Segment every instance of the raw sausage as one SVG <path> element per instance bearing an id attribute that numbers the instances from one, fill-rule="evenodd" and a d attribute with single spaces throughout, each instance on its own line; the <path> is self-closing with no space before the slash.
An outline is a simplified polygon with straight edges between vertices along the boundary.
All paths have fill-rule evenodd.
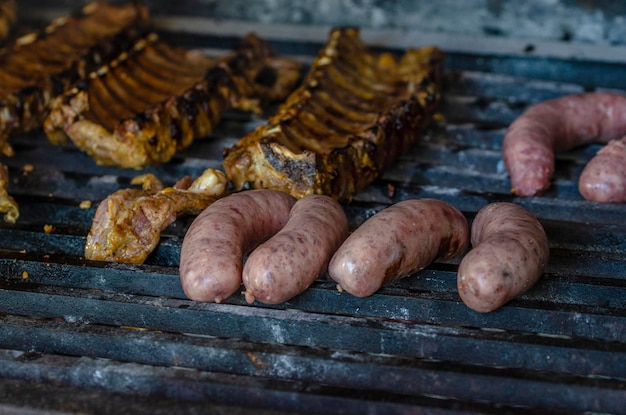
<path id="1" fill-rule="evenodd" d="M 598 202 L 607 203 L 626 203 L 626 137 L 611 141 L 599 150 L 595 157 L 590 160 L 581 174 L 579 181 L 579 191 L 585 199 Z"/>
<path id="2" fill-rule="evenodd" d="M 523 196 L 539 195 L 549 187 L 554 170 L 554 152 L 564 151 L 585 144 L 595 142 L 604 143 L 626 135 L 626 95 L 611 93 L 597 92 L 571 95 L 551 100 L 532 106 L 510 125 L 504 137 L 502 148 L 504 162 L 510 176 L 513 193 Z"/>
<path id="3" fill-rule="evenodd" d="M 540 278 L 549 259 L 549 249 L 548 240 L 543 227 L 533 214 L 520 206 L 505 202 L 497 202 L 485 206 L 478 212 L 472 225 L 471 234 L 472 249 L 464 256 L 459 265 L 457 277 L 457 286 L 460 297 L 467 306 L 478 312 L 491 312 L 526 291 Z"/>
<path id="4" fill-rule="evenodd" d="M 200 213 L 190 226 L 184 238 L 181 249 L 180 270 L 181 283 L 185 293 L 190 299 L 198 301 L 212 301 L 218 303 L 238 290 L 242 281 L 243 256 L 276 233 L 286 224 L 291 208 L 295 202 L 295 198 L 283 192 L 271 190 L 259 189 L 232 194 L 215 202 Z"/>
<path id="5" fill-rule="evenodd" d="M 443 201 L 432 199 L 413 199 L 397 203 L 377 213 L 368 219 L 349 236 L 334 255 L 329 266 L 329 276 L 337 282 L 339 287 L 358 297 L 366 297 L 376 292 L 383 284 L 396 279 L 408 276 L 437 260 L 447 260 L 463 253 L 469 245 L 469 228 L 467 220 L 459 210 Z"/>
<path id="6" fill-rule="evenodd" d="M 243 268 L 243 282 L 245 286 L 245 298 L 248 303 L 252 303 L 255 299 L 263 303 L 274 304 L 282 303 L 301 293 L 326 271 L 330 258 L 349 233 L 348 220 L 341 205 L 331 197 L 322 195 L 311 195 L 298 200 L 292 208 L 288 222 L 283 229 L 258 247 L 249 256 Z"/>

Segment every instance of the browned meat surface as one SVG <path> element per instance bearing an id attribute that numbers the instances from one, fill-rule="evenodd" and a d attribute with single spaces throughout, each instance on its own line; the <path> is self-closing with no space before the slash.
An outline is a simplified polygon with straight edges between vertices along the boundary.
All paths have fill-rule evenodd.
<path id="1" fill-rule="evenodd" d="M 0 39 L 6 39 L 12 31 L 17 21 L 17 4 L 16 0 L 0 0 Z"/>
<path id="2" fill-rule="evenodd" d="M 87 5 L 78 13 L 56 19 L 40 31 L 27 34 L 17 39 L 0 50 L 0 150 L 6 155 L 12 155 L 13 151 L 7 140 L 14 133 L 23 132 L 40 127 L 47 112 L 47 105 L 51 97 L 73 83 L 85 76 L 86 72 L 108 60 L 110 56 L 119 54 L 119 48 L 130 40 L 139 37 L 147 21 L 148 15 L 147 9 L 135 2 L 116 6 L 105 3 L 92 3 Z"/>
<path id="3" fill-rule="evenodd" d="M 132 184 L 142 184 L 142 189 L 122 189 L 112 194 L 98 205 L 85 246 L 85 258 L 93 260 L 142 264 L 159 242 L 161 231 L 183 214 L 196 215 L 225 194 L 227 181 L 224 173 L 208 168 L 200 177 L 193 181 L 188 176 L 182 179 L 172 187 L 166 187 L 151 173 L 134 178 Z"/>
<path id="4" fill-rule="evenodd" d="M 15 223 L 19 215 L 18 205 L 12 197 L 8 195 L 7 191 L 9 176 L 7 167 L 1 164 L 0 165 L 0 213 L 4 213 L 4 221 L 11 223 Z"/>
<path id="5" fill-rule="evenodd" d="M 11 223 L 15 223 L 19 215 L 18 205 L 13 198 L 8 195 L 7 190 L 9 177 L 7 167 L 1 164 L 0 165 L 0 213 L 4 213 L 4 221 Z M 17 4 L 15 0 L 0 0 L 0 40 L 4 40 L 11 32 L 17 20 Z"/>
<path id="6" fill-rule="evenodd" d="M 86 152 L 99 164 L 130 168 L 140 168 L 169 161 L 176 152 L 190 145 L 194 139 L 207 136 L 219 121 L 223 112 L 231 108 L 260 112 L 260 100 L 282 100 L 293 90 L 301 74 L 300 65 L 293 61 L 277 57 L 266 42 L 253 35 L 248 35 L 237 49 L 225 57 L 212 61 L 198 52 L 172 47 L 153 34 L 135 44 L 131 52 L 90 74 L 86 81 L 52 102 L 50 115 L 43 126 L 51 141 L 56 144 L 65 144 L 69 138 L 77 147 Z"/>
<path id="7" fill-rule="evenodd" d="M 312 194 L 325 194 L 340 200 L 349 200 L 353 194 L 372 182 L 381 172 L 411 145 L 431 119 L 439 100 L 441 86 L 443 55 L 438 49 L 431 47 L 408 50 L 399 60 L 386 53 L 378 54 L 368 49 L 361 41 L 358 29 L 336 29 L 330 32 L 330 38 L 315 60 L 302 85 L 293 93 L 265 125 L 259 127 L 225 152 L 224 169 L 237 190 L 247 186 L 282 190 L 298 198 Z"/>

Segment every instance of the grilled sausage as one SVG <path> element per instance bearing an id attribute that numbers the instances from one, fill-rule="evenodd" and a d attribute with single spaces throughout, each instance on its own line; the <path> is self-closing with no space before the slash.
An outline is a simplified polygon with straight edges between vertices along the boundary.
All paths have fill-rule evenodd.
<path id="1" fill-rule="evenodd" d="M 564 151 L 585 144 L 596 142 L 603 143 L 626 135 L 626 95 L 611 93 L 583 93 L 559 98 L 541 103 L 531 107 L 509 126 L 504 138 L 502 148 L 504 162 L 510 176 L 513 192 L 518 195 L 525 196 L 539 195 L 549 187 L 554 170 L 554 152 Z"/>
<path id="2" fill-rule="evenodd" d="M 581 174 L 579 181 L 579 191 L 585 199 L 605 203 L 622 203 L 626 202 L 626 136 L 619 139 L 610 141 L 607 145 L 600 149 L 594 158 L 590 160 Z"/>
<path id="3" fill-rule="evenodd" d="M 213 301 L 217 303 L 236 292 L 242 281 L 243 256 L 276 233 L 286 224 L 291 208 L 295 202 L 295 198 L 283 192 L 270 190 L 252 190 L 230 195 L 217 201 L 204 210 L 191 224 L 182 242 L 180 265 L 180 277 L 184 292 L 190 299 L 198 301 Z"/>
<path id="4" fill-rule="evenodd" d="M 245 286 L 245 298 L 249 304 L 256 300 L 269 304 L 277 304 L 288 300 L 302 292 L 312 284 L 318 276 L 324 273 L 333 254 L 349 234 L 348 220 L 341 205 L 331 197 L 322 195 L 311 195 L 298 200 L 292 208 L 288 222 L 282 230 L 258 247 L 249 256 L 243 268 L 243 282 Z"/>
<path id="5" fill-rule="evenodd" d="M 377 213 L 367 220 L 350 235 L 333 256 L 329 266 L 329 276 L 338 283 L 339 287 L 358 297 L 366 297 L 376 292 L 384 283 L 407 276 L 423 268 L 436 260 L 445 260 L 453 258 L 466 250 L 469 244 L 469 227 L 466 219 L 458 209 L 442 201 L 431 199 L 415 199 L 400 202 Z"/>
<path id="6" fill-rule="evenodd" d="M 458 268 L 457 287 L 462 300 L 469 307 L 478 312 L 489 312 L 494 310 L 528 290 L 541 276 L 549 258 L 549 248 L 547 236 L 542 226 L 532 213 L 513 203 L 499 202 L 487 205 L 479 211 L 472 225 L 471 242 L 473 247 L 462 260 Z"/>

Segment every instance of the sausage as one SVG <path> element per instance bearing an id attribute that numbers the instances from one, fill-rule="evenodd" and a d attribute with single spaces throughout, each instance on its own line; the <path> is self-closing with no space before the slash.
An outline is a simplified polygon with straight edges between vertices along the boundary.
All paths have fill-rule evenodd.
<path id="1" fill-rule="evenodd" d="M 581 145 L 594 142 L 603 143 L 626 135 L 626 95 L 604 92 L 595 92 L 570 95 L 547 101 L 530 107 L 510 125 L 505 134 L 502 146 L 504 164 L 509 173 L 512 186 L 512 192 L 521 196 L 532 196 L 539 195 L 549 187 L 554 170 L 554 156 L 555 152 L 568 150 Z"/>
<path id="2" fill-rule="evenodd" d="M 244 265 L 243 274 L 246 301 L 251 304 L 255 300 L 269 304 L 276 304 L 284 302 L 301 293 L 326 271 L 331 257 L 349 233 L 348 219 L 341 205 L 331 197 L 322 195 L 309 195 L 297 201 L 291 211 L 289 220 L 283 229 L 258 247 L 250 254 Z"/>
<path id="3" fill-rule="evenodd" d="M 280 230 L 287 222 L 291 208 L 295 202 L 295 198 L 283 192 L 273 190 L 259 189 L 232 194 L 217 201 L 201 212 L 191 224 L 183 240 L 181 251 L 180 268 L 180 277 L 183 290 L 190 299 L 198 301 L 212 301 L 217 303 L 236 292 L 242 281 L 243 256 Z"/>
<path id="4" fill-rule="evenodd" d="M 528 290 L 541 276 L 549 258 L 549 249 L 548 240 L 543 227 L 533 214 L 518 205 L 506 202 L 496 202 L 483 207 L 477 214 L 472 224 L 471 237 L 472 248 L 460 262 L 457 275 L 457 288 L 462 301 L 473 310 L 480 312 L 489 312 L 494 310 Z"/>
<path id="5" fill-rule="evenodd" d="M 347 238 L 334 255 L 329 265 L 329 276 L 338 283 L 338 287 L 358 297 L 366 297 L 373 294 L 384 284 L 393 280 L 408 276 L 437 260 L 448 260 L 464 252 L 469 247 L 469 228 L 467 220 L 459 210 L 443 201 L 432 199 L 413 199 L 396 203 L 380 211 L 368 219 Z"/>
<path id="6" fill-rule="evenodd" d="M 590 160 L 582 172 L 579 178 L 579 191 L 584 198 L 588 200 L 605 203 L 626 203 L 626 136 L 619 139 L 613 140 L 599 150 L 595 157 Z"/>

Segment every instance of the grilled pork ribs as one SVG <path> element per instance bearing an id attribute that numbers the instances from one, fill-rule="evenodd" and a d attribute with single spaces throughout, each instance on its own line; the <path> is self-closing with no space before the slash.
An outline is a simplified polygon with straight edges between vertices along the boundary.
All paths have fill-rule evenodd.
<path id="1" fill-rule="evenodd" d="M 51 98 L 82 78 L 91 70 L 119 54 L 121 50 L 143 35 L 148 24 L 148 12 L 146 7 L 135 3 L 117 6 L 95 2 L 85 6 L 77 13 L 55 19 L 46 28 L 20 37 L 0 49 L 0 154 L 11 156 L 14 152 L 8 140 L 13 135 L 39 128 L 48 112 L 48 105 Z M 13 223 L 19 216 L 19 211 L 14 199 L 7 195 L 8 175 L 5 167 L 0 165 L 3 175 L 0 185 L 0 212 L 5 213 L 4 220 Z M 0 1 L 0 37 L 7 36 L 16 20 L 17 4 L 13 1 Z"/>
<path id="2" fill-rule="evenodd" d="M 113 165 L 124 168 L 139 168 L 168 162 L 176 152 L 190 145 L 194 139 L 209 135 L 225 111 L 232 108 L 260 112 L 260 100 L 282 100 L 293 90 L 301 75 L 301 65 L 294 61 L 277 56 L 265 41 L 252 34 L 246 36 L 233 52 L 214 61 L 197 52 L 173 47 L 159 40 L 157 34 L 151 34 L 135 44 L 131 51 L 89 75 L 86 80 L 52 102 L 49 116 L 44 125 L 44 130 L 54 144 L 65 144 L 69 139 L 80 149 L 88 153 L 99 165 Z"/>
<path id="3" fill-rule="evenodd" d="M 433 47 L 409 50 L 398 60 L 388 53 L 375 54 L 361 42 L 358 29 L 352 28 L 332 29 L 328 41 L 314 61 L 301 86 L 291 94 L 279 109 L 268 121 L 225 151 L 224 162 L 225 171 L 237 191 L 247 186 L 282 190 L 298 198 L 312 194 L 325 194 L 345 202 L 372 181 L 414 142 L 435 113 L 440 96 L 443 73 L 443 52 Z"/>
<path id="4" fill-rule="evenodd" d="M 0 50 L 0 148 L 5 155 L 12 155 L 13 151 L 7 140 L 12 134 L 24 132 L 40 127 L 47 113 L 47 105 L 51 98 L 82 78 L 91 70 L 119 54 L 119 50 L 143 35 L 148 19 L 148 12 L 146 8 L 135 3 L 119 6 L 115 6 L 104 3 L 90 3 L 76 14 L 55 19 L 44 29 L 24 35 Z"/>

